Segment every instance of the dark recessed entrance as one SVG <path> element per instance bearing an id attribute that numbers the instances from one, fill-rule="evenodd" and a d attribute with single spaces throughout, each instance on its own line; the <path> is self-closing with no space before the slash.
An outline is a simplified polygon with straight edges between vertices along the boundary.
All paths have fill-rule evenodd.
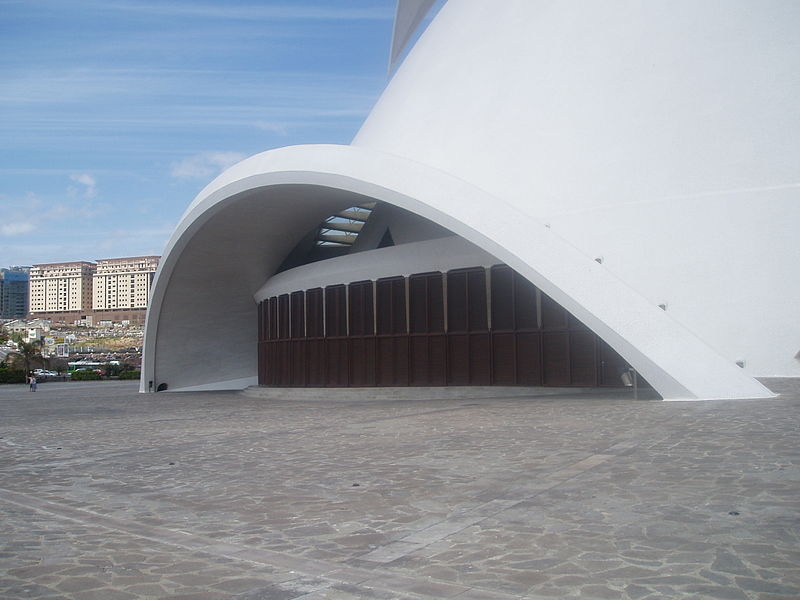
<path id="1" fill-rule="evenodd" d="M 260 385 L 329 387 L 484 385 L 556 386 L 621 386 L 620 376 L 629 365 L 591 330 L 540 290 L 506 265 L 496 265 L 490 269 L 476 268 L 393 277 L 295 292 L 266 299 L 259 304 L 259 381 Z"/>

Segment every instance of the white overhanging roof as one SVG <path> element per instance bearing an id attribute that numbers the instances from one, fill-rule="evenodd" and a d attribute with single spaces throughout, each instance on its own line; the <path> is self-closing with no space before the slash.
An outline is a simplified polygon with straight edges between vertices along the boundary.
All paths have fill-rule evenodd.
<path id="1" fill-rule="evenodd" d="M 436 222 L 508 264 L 580 319 L 625 358 L 666 399 L 755 398 L 772 397 L 772 393 L 605 269 L 527 214 L 463 180 L 420 163 L 369 149 L 350 146 L 315 145 L 288 147 L 256 155 L 230 168 L 202 191 L 187 210 L 167 246 L 156 277 L 146 329 L 141 391 L 165 382 L 173 390 L 201 385 L 242 386 L 256 381 L 255 335 L 256 307 L 252 295 L 276 269 L 297 240 L 327 215 L 369 198 L 390 203 Z"/>

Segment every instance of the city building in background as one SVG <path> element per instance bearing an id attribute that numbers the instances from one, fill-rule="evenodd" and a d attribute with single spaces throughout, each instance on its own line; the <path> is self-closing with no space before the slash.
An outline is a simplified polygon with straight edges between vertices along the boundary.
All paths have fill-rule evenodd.
<path id="1" fill-rule="evenodd" d="M 81 314 L 91 310 L 92 277 L 95 269 L 94 263 L 83 261 L 35 264 L 30 272 L 30 314 L 35 317 L 63 321 L 69 321 L 79 318 Z"/>
<path id="2" fill-rule="evenodd" d="M 93 276 L 92 310 L 96 321 L 132 321 L 143 322 L 149 300 L 151 287 L 160 256 L 143 256 L 121 258 L 99 259 Z"/>
<path id="3" fill-rule="evenodd" d="M 12 267 L 0 269 L 0 319 L 19 319 L 25 317 L 28 312 L 29 302 L 29 277 L 30 267 Z"/>
<path id="4" fill-rule="evenodd" d="M 160 256 L 144 256 L 104 259 L 95 262 L 83 261 L 39 264 L 30 269 L 29 292 L 29 316 L 38 318 L 90 327 L 98 323 L 120 322 L 124 324 L 143 323 L 150 298 L 150 291 Z"/>

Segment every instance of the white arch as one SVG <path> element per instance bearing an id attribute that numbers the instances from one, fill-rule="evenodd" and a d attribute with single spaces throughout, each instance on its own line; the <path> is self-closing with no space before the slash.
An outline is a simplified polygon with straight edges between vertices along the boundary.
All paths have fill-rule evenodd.
<path id="1" fill-rule="evenodd" d="M 584 322 L 635 367 L 665 399 L 756 398 L 774 395 L 605 269 L 530 216 L 461 179 L 416 162 L 369 149 L 347 146 L 293 146 L 256 155 L 231 168 L 206 187 L 189 207 L 168 244 L 157 275 L 146 326 L 142 389 L 164 382 L 172 389 L 214 384 L 243 387 L 254 380 L 256 372 L 254 292 L 275 270 L 296 241 L 330 212 L 351 205 L 356 195 L 392 203 L 442 225 L 510 265 Z"/>

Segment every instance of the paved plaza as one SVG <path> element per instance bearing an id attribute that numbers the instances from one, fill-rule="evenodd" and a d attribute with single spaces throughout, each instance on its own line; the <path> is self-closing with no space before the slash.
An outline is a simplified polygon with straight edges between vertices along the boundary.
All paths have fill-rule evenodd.
<path id="1" fill-rule="evenodd" d="M 785 599 L 800 597 L 800 381 L 774 380 L 765 382 L 782 395 L 775 400 L 683 402 L 635 400 L 630 392 L 489 398 L 476 395 L 443 399 L 267 399 L 229 392 L 137 394 L 135 382 L 43 383 L 36 394 L 18 385 L 0 386 L 0 598 L 131 600 L 151 598 L 266 600 L 455 598 L 460 600 L 538 598 L 670 599 L 674 598 Z"/>

